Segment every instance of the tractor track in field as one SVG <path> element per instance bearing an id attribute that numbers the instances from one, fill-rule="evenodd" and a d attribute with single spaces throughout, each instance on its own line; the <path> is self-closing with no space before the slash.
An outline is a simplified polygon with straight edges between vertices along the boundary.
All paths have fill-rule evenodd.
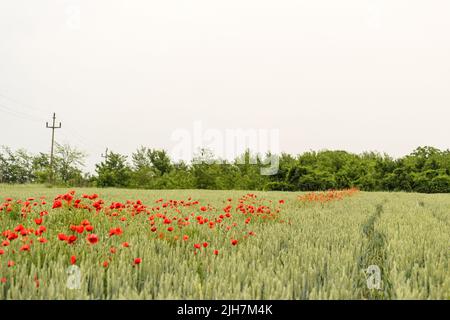
<path id="1" fill-rule="evenodd" d="M 442 223 L 447 226 L 450 226 L 450 222 L 443 217 L 438 215 L 434 209 L 432 212 L 432 217 L 440 223 Z"/>
<path id="2" fill-rule="evenodd" d="M 387 242 L 386 236 L 376 228 L 376 223 L 379 219 L 384 211 L 385 201 L 375 206 L 375 211 L 363 225 L 361 231 L 365 239 L 367 240 L 361 251 L 357 261 L 358 268 L 363 273 L 358 282 L 358 287 L 360 291 L 360 295 L 359 298 L 371 300 L 388 299 L 392 299 L 392 285 L 388 273 L 386 246 Z M 381 289 L 369 289 L 367 282 L 367 276 L 366 271 L 369 266 L 376 266 L 380 268 L 381 272 Z"/>

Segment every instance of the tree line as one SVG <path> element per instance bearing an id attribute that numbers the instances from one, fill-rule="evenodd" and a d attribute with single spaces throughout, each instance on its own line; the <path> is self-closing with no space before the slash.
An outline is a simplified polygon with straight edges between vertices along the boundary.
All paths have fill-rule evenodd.
<path id="1" fill-rule="evenodd" d="M 68 145 L 56 144 L 53 171 L 54 181 L 56 185 L 156 189 L 273 190 L 284 191 L 315 191 L 356 187 L 365 191 L 399 191 L 429 193 L 450 193 L 450 150 L 443 151 L 433 147 L 419 147 L 410 154 L 397 159 L 385 154 L 370 152 L 356 154 L 343 151 L 311 151 L 294 156 L 283 152 L 279 157 L 279 168 L 277 173 L 269 176 L 261 175 L 261 168 L 267 167 L 266 156 L 253 155 L 249 150 L 233 161 L 218 161 L 210 151 L 204 149 L 189 163 L 173 161 L 166 151 L 140 147 L 129 157 L 120 153 L 110 152 L 103 162 L 96 164 L 95 174 L 88 174 L 83 171 L 86 154 Z M 32 154 L 22 149 L 15 151 L 3 146 L 0 150 L 0 183 L 20 184 L 31 183 L 47 183 L 50 176 L 49 155 L 44 153 Z"/>

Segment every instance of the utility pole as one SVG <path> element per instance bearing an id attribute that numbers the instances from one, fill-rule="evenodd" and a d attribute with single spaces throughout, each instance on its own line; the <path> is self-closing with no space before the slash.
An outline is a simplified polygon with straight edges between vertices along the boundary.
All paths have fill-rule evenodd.
<path id="1" fill-rule="evenodd" d="M 61 127 L 61 123 L 60 121 L 59 126 L 56 126 L 56 115 L 57 114 L 53 113 L 53 122 L 52 126 L 49 126 L 48 121 L 46 124 L 46 128 L 52 129 L 52 136 L 51 147 L 50 166 L 50 183 L 53 183 L 53 172 L 54 154 L 54 143 L 55 133 L 55 129 L 60 129 Z"/>
<path id="2" fill-rule="evenodd" d="M 107 147 L 105 153 L 106 154 L 101 154 L 101 157 L 105 159 L 105 161 L 107 161 L 109 153 L 109 149 Z"/>

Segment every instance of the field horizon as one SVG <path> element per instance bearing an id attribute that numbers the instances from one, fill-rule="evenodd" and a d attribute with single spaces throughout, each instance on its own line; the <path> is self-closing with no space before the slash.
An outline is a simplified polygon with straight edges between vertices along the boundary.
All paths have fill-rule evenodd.
<path id="1" fill-rule="evenodd" d="M 23 189 L 16 192 L 19 192 L 28 189 L 32 191 L 37 189 L 44 190 L 53 190 L 56 192 L 50 192 L 57 194 L 71 190 L 81 190 L 90 191 L 88 190 L 99 192 L 103 190 L 109 191 L 107 190 L 125 191 L 130 192 L 135 191 L 136 193 L 148 191 L 151 192 L 185 192 L 192 191 L 196 192 L 200 191 L 205 193 L 212 192 L 223 192 L 252 193 L 262 193 L 285 194 L 290 195 L 294 194 L 298 195 L 312 193 L 317 192 L 315 193 L 326 192 L 332 190 L 338 190 L 336 189 L 325 190 L 307 191 L 288 191 L 271 190 L 263 191 L 265 190 L 242 189 L 183 189 L 157 189 L 135 188 L 107 187 L 95 187 L 87 186 L 89 187 L 66 186 L 52 186 L 44 184 L 36 184 L 32 183 L 26 184 L 12 184 L 0 183 L 0 196 L 2 195 L 1 192 L 5 192 L 14 189 Z M 362 193 L 375 194 L 406 194 L 422 196 L 450 196 L 450 193 L 426 193 L 402 191 L 368 191 L 358 190 Z"/>

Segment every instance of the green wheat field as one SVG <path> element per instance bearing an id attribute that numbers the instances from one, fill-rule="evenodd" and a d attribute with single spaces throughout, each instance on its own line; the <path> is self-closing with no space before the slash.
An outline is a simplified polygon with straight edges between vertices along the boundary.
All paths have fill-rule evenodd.
<path id="1" fill-rule="evenodd" d="M 300 201 L 302 193 L 181 190 L 174 191 L 102 189 L 76 189 L 72 199 L 61 198 L 62 205 L 53 209 L 56 195 L 66 195 L 70 190 L 35 186 L 0 186 L 0 228 L 2 244 L 0 248 L 0 299 L 9 299 L 276 299 L 290 300 L 313 299 L 450 299 L 449 251 L 450 247 L 450 195 L 433 195 L 398 193 L 358 193 L 340 200 L 326 202 Z M 372 265 L 380 267 L 380 288 L 369 288 L 367 268 Z M 82 196 L 98 194 L 93 200 Z M 77 237 L 70 241 L 60 235 Z M 76 267 L 77 273 L 75 281 L 72 267 Z"/>

